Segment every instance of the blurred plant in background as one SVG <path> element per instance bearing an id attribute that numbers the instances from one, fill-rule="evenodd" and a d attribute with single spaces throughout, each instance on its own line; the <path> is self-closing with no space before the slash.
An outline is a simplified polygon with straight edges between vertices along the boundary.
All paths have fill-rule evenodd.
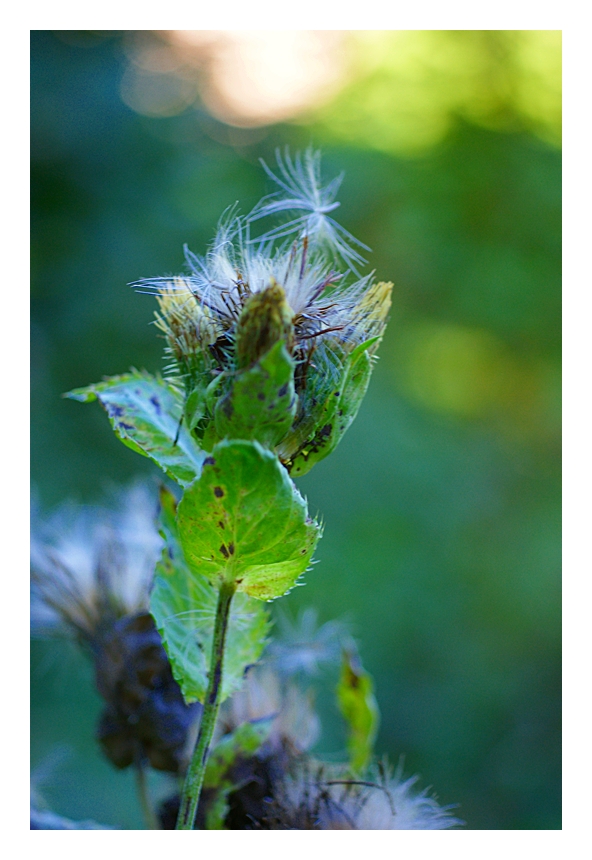
<path id="1" fill-rule="evenodd" d="M 329 619 L 355 609 L 355 628 L 376 686 L 382 719 L 376 746 L 395 760 L 404 750 L 407 768 L 438 787 L 443 803 L 460 802 L 459 814 L 473 828 L 559 828 L 560 598 L 560 156 L 559 148 L 560 34 L 553 31 L 438 31 L 276 34 L 36 31 L 32 43 L 32 470 L 44 508 L 71 495 L 94 502 L 102 482 L 129 480 L 142 464 L 107 434 L 101 415 L 60 400 L 61 392 L 130 365 L 157 367 L 160 351 L 149 324 L 153 310 L 123 285 L 155 272 L 180 271 L 180 245 L 202 246 L 231 193 L 248 209 L 265 191 L 257 158 L 271 162 L 275 146 L 323 146 L 328 173 L 345 169 L 349 180 L 340 211 L 342 223 L 372 249 L 371 265 L 395 281 L 394 312 L 363 412 L 333 456 L 301 481 L 301 487 L 330 524 L 319 552 L 324 581 L 309 581 L 306 598 L 296 590 L 287 600 L 294 613 L 304 600 Z M 128 774 L 109 771 L 89 741 L 100 706 L 83 663 L 72 655 L 68 676 L 46 668 L 63 646 L 34 642 L 33 647 L 32 757 L 39 762 L 56 741 L 70 740 L 77 754 L 45 792 L 52 807 L 70 817 L 138 825 Z M 280 44 L 284 61 L 275 105 L 254 62 L 268 64 Z M 342 749 L 346 740 L 329 718 L 315 749 L 328 754 Z M 331 715 L 336 704 L 319 690 L 319 709 Z M 259 101 L 250 107 L 241 88 L 248 79 Z M 242 59 L 242 78 L 231 70 Z"/>
<path id="2" fill-rule="evenodd" d="M 215 613 L 216 592 L 199 601 L 205 584 L 194 568 L 193 609 L 173 615 L 167 596 L 173 589 L 173 581 L 161 582 L 166 558 L 180 571 L 179 547 L 171 541 L 171 494 L 161 488 L 160 537 L 156 530 L 156 493 L 139 483 L 123 496 L 118 508 L 62 508 L 47 522 L 36 518 L 33 525 L 32 582 L 33 633 L 39 636 L 73 637 L 92 662 L 96 689 L 105 703 L 95 733 L 105 757 L 120 771 L 133 766 L 139 803 L 147 829 L 175 829 L 181 803 L 182 780 L 190 764 L 198 728 L 207 711 L 208 697 L 199 705 L 188 681 L 205 674 L 199 661 L 190 665 L 191 636 L 204 623 L 194 618 Z M 318 628 L 315 611 L 307 610 L 294 625 L 282 616 L 281 632 L 268 642 L 265 613 L 260 604 L 250 619 L 244 608 L 241 642 L 253 632 L 266 647 L 263 659 L 243 668 L 245 649 L 234 655 L 238 614 L 235 606 L 227 639 L 223 684 L 240 658 L 240 678 L 233 694 L 223 702 L 215 727 L 195 820 L 197 829 L 446 829 L 462 823 L 426 793 L 415 790 L 416 777 L 403 781 L 401 766 L 393 776 L 384 761 L 377 764 L 372 758 L 378 715 L 372 680 L 362 666 L 355 642 L 344 625 L 331 621 Z M 308 754 L 320 734 L 320 721 L 314 707 L 313 681 L 321 666 L 341 666 L 335 693 L 348 733 L 348 759 L 336 764 L 319 760 Z M 39 789 L 65 752 L 57 745 L 32 774 L 31 829 L 111 829 L 92 820 L 74 821 L 52 811 Z M 155 805 L 146 779 L 150 769 L 171 774 L 170 795 Z M 182 656 L 175 652 L 175 639 L 161 623 L 163 608 L 173 622 L 195 625 L 184 629 Z M 201 629 L 200 651 L 211 644 Z M 147 610 L 150 600 L 155 621 Z M 157 567 L 160 549 L 164 561 Z"/>

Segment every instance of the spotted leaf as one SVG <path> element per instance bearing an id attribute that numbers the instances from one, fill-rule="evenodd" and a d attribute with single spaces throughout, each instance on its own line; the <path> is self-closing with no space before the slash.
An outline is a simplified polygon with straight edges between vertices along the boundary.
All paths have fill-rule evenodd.
<path id="1" fill-rule="evenodd" d="M 307 505 L 276 456 L 257 443 L 244 440 L 226 440 L 216 445 L 204 463 L 201 477 L 186 489 L 178 509 L 179 536 L 188 563 L 195 572 L 203 575 L 212 583 L 233 582 L 238 590 L 260 599 L 275 599 L 291 589 L 309 564 L 320 533 L 319 525 L 307 517 Z"/>
<path id="2" fill-rule="evenodd" d="M 190 432 L 183 426 L 179 425 L 184 406 L 183 397 L 179 391 L 161 378 L 133 370 L 129 374 L 108 378 L 99 383 L 71 391 L 63 396 L 83 402 L 99 401 L 106 411 L 116 435 L 131 449 L 153 460 L 170 477 L 183 486 L 191 482 L 200 474 L 203 461 L 207 454 L 200 449 Z"/>
<path id="3" fill-rule="evenodd" d="M 292 436 L 278 447 L 278 454 L 286 464 L 292 476 L 297 477 L 305 474 L 317 463 L 333 451 L 356 416 L 369 384 L 373 363 L 372 348 L 380 338 L 374 338 L 358 346 L 343 360 L 341 375 L 325 397 L 315 404 L 304 404 L 303 411 L 305 417 L 300 425 L 295 425 Z"/>
<path id="4" fill-rule="evenodd" d="M 161 559 L 157 566 L 150 607 L 171 663 L 173 674 L 180 686 L 187 702 L 204 700 L 207 688 L 217 600 L 217 590 L 204 575 L 192 570 L 185 559 L 180 543 L 176 519 L 176 501 L 167 489 L 161 490 L 161 533 L 166 542 Z M 265 646 L 270 624 L 265 604 L 238 592 L 233 598 L 226 642 L 222 688 L 222 700 L 239 689 L 247 666 L 257 662 Z"/>

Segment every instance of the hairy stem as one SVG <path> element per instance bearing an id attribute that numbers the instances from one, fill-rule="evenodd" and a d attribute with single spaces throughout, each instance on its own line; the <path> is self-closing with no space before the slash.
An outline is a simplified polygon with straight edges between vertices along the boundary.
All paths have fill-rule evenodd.
<path id="1" fill-rule="evenodd" d="M 225 642 L 231 602 L 236 589 L 235 584 L 223 583 L 219 592 L 214 632 L 209 679 L 196 746 L 186 775 L 176 829 L 193 829 L 201 790 L 203 783 L 210 745 L 218 713 L 220 702 Z"/>

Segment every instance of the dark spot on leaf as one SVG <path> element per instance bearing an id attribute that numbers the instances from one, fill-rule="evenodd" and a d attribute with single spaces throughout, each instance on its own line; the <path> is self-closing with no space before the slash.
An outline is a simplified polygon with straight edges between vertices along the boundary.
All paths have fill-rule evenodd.
<path id="1" fill-rule="evenodd" d="M 283 397 L 286 395 L 288 388 L 288 383 L 286 383 L 279 389 L 278 393 L 279 397 Z"/>
<path id="2" fill-rule="evenodd" d="M 230 542 L 228 546 L 228 551 L 230 555 L 233 555 L 235 551 L 234 543 L 232 542 Z"/>
<path id="3" fill-rule="evenodd" d="M 225 527 L 225 525 L 223 521 L 221 520 L 219 521 L 218 522 L 218 526 L 222 529 L 226 528 Z"/>
<path id="4" fill-rule="evenodd" d="M 215 461 L 216 462 L 214 457 L 209 456 L 205 458 L 204 462 L 204 466 L 207 465 L 215 465 Z"/>
<path id="5" fill-rule="evenodd" d="M 156 410 L 157 414 L 161 415 L 161 406 L 160 402 L 157 397 L 154 395 L 150 398 L 150 401 L 154 406 Z"/>
<path id="6" fill-rule="evenodd" d="M 173 551 L 171 547 L 169 547 L 168 550 L 168 554 L 170 559 L 173 560 L 174 558 Z"/>
<path id="7" fill-rule="evenodd" d="M 215 486 L 213 492 L 214 490 L 214 495 L 218 498 L 224 497 L 224 493 L 223 489 L 219 486 Z"/>
<path id="8" fill-rule="evenodd" d="M 258 392 L 257 395 L 257 399 L 261 401 L 265 400 L 265 394 L 262 392 Z"/>
<path id="9" fill-rule="evenodd" d="M 241 584 L 243 580 L 243 578 L 238 578 L 240 579 L 236 579 L 235 582 L 237 586 Z"/>
<path id="10" fill-rule="evenodd" d="M 343 410 L 339 410 L 338 413 L 339 417 L 342 417 L 343 415 Z"/>
<path id="11" fill-rule="evenodd" d="M 323 426 L 319 432 L 320 437 L 329 437 L 332 431 L 332 426 L 331 424 L 327 424 Z"/>
<path id="12" fill-rule="evenodd" d="M 225 544 L 222 544 L 219 549 L 220 552 L 226 559 L 229 558 L 230 553 L 228 549 Z"/>
<path id="13" fill-rule="evenodd" d="M 111 417 L 119 417 L 123 415 L 124 411 L 123 407 L 114 404 L 108 406 L 108 412 Z"/>
<path id="14" fill-rule="evenodd" d="M 340 396 L 340 392 L 339 391 L 335 391 L 334 393 L 334 397 L 335 395 L 336 397 Z"/>
<path id="15" fill-rule="evenodd" d="M 122 429 L 127 430 L 133 430 L 135 426 L 126 423 L 124 422 L 119 422 L 117 426 Z"/>

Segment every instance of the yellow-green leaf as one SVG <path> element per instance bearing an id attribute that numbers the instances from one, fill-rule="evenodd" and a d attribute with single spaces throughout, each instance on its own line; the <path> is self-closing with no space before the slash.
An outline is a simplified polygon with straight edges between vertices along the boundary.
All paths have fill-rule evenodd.
<path id="1" fill-rule="evenodd" d="M 379 722 L 379 711 L 373 691 L 374 687 L 372 677 L 364 670 L 354 644 L 350 643 L 343 651 L 341 675 L 337 690 L 337 697 L 340 710 L 348 725 L 348 748 L 350 759 L 350 766 L 353 773 L 358 774 L 363 773 L 370 761 Z"/>

